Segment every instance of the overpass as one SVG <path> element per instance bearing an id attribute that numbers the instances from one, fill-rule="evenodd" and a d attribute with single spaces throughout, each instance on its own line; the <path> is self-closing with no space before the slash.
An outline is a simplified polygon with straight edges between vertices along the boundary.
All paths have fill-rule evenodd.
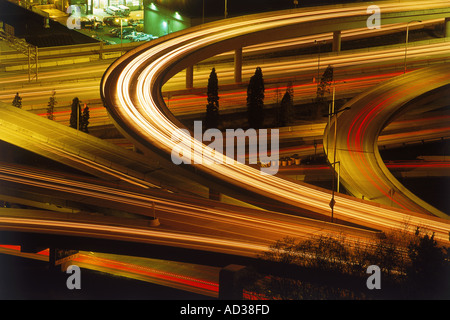
<path id="1" fill-rule="evenodd" d="M 0 132 L 2 140 L 11 144 L 96 177 L 126 185 L 132 185 L 144 188 L 157 188 L 174 192 L 182 192 L 186 194 L 197 194 L 209 198 L 209 189 L 200 184 L 194 179 L 190 178 L 170 162 L 156 155 L 148 156 L 129 150 L 106 141 L 23 110 L 0 102 Z"/>
<path id="2" fill-rule="evenodd" d="M 197 190 L 202 189 L 203 195 L 208 195 L 208 190 L 200 185 L 204 184 L 219 190 L 224 190 L 219 179 L 213 182 L 207 177 L 200 181 L 196 172 L 188 178 L 183 178 L 190 173 L 182 169 L 177 176 L 170 170 L 177 169 L 168 160 L 157 151 L 149 155 L 144 156 L 108 145 L 108 151 L 104 141 L 99 141 L 78 131 L 79 138 L 75 139 L 68 139 L 67 132 L 62 132 L 72 129 L 66 128 L 62 131 L 42 119 L 33 118 L 28 123 L 23 120 L 28 118 L 32 115 L 24 113 L 25 114 L 16 114 L 16 120 L 7 125 L 3 126 L 6 138 L 8 142 L 24 147 L 29 150 L 46 156 L 100 177 L 115 180 L 127 181 L 129 183 L 151 187 L 157 186 L 165 189 L 174 190 L 174 185 L 192 193 L 194 184 Z M 430 17 L 434 19 L 442 14 L 441 9 L 435 9 Z M 14 126 L 18 123 L 24 123 L 27 130 L 19 130 Z M 163 164 L 170 165 L 169 173 L 164 175 Z M 36 127 L 35 134 L 27 131 L 40 122 L 44 122 Z M 57 147 L 42 144 L 41 141 L 48 141 L 50 145 L 56 144 Z M 36 137 L 38 142 L 29 143 L 31 137 Z M 9 107 L 9 112 L 20 113 L 20 110 L 14 110 Z M 330 9 L 326 9 L 323 18 L 328 16 Z M 2 118 L 7 119 L 13 114 L 11 113 Z M 255 201 L 253 196 L 253 203 L 260 202 L 260 198 Z M 82 146 L 71 149 L 67 146 Z M 202 182 L 198 184 L 194 183 L 194 179 Z M 239 36 L 239 41 L 243 41 L 243 36 Z M 346 7 L 344 11 L 353 11 Z M 357 19 L 350 15 L 350 20 Z M 135 163 L 139 163 L 142 167 L 136 166 Z M 359 16 L 357 20 L 365 20 Z M 301 17 L 304 11 L 299 11 Z M 62 143 L 59 139 L 66 139 Z M 241 18 L 233 20 L 241 21 Z M 305 23 L 300 19 L 300 23 Z M 120 153 L 120 157 L 115 156 Z M 144 146 L 143 150 L 148 149 Z M 22 133 L 17 135 L 18 131 Z M 234 188 L 228 188 L 227 191 Z"/>
<path id="3" fill-rule="evenodd" d="M 298 37 L 305 38 L 311 35 L 332 34 L 332 51 L 339 53 L 341 49 L 342 34 L 349 30 L 367 30 L 372 13 L 379 13 L 379 21 L 381 29 L 385 26 L 402 23 L 406 25 L 410 22 L 440 19 L 444 20 L 444 37 L 450 37 L 450 12 L 447 1 L 429 1 L 425 4 L 418 1 L 401 1 L 375 1 L 370 4 L 378 6 L 379 11 L 375 10 L 370 11 L 367 5 L 346 4 L 323 7 L 296 9 L 277 13 L 288 17 L 287 13 L 300 16 L 305 13 L 304 18 L 297 22 L 288 22 L 274 28 L 256 32 L 252 31 L 246 36 L 239 36 L 227 42 L 227 48 L 234 50 L 234 78 L 237 83 L 242 81 L 243 48 L 255 46 L 265 43 L 271 43 L 279 46 L 280 41 Z M 210 44 L 206 54 L 199 56 L 198 50 L 196 56 L 184 57 L 183 61 L 176 62 L 178 67 L 182 65 L 186 70 L 186 85 L 188 89 L 193 87 L 193 76 L 194 72 L 193 65 L 197 62 L 215 55 L 228 51 L 217 48 Z M 244 21 L 250 17 L 245 16 L 232 19 L 236 21 Z M 261 18 L 265 19 L 274 13 L 259 14 Z M 208 28 L 214 25 L 208 23 Z M 231 18 L 226 21 L 232 22 Z M 190 28 L 189 32 L 195 29 Z"/>
<path id="4" fill-rule="evenodd" d="M 10 231 L 22 233 L 37 244 L 48 245 L 52 241 L 61 241 L 62 244 L 70 246 L 67 234 L 71 234 L 71 242 L 75 237 L 79 242 L 84 236 L 92 243 L 93 238 L 97 239 L 93 234 L 102 233 L 110 241 L 119 241 L 127 242 L 128 246 L 125 251 L 129 254 L 130 247 L 129 244 L 132 237 L 131 242 L 146 242 L 150 237 L 153 242 L 149 245 L 153 245 L 164 237 L 172 242 L 170 246 L 166 241 L 164 248 L 171 247 L 173 255 L 175 251 L 181 252 L 180 248 L 185 249 L 190 253 L 195 253 L 191 251 L 192 247 L 196 247 L 195 252 L 202 252 L 206 245 L 210 253 L 212 251 L 218 256 L 228 255 L 248 257 L 247 254 L 254 255 L 258 250 L 266 246 L 242 246 L 234 240 L 214 242 L 214 250 L 211 250 L 211 239 L 207 237 L 202 238 L 182 235 L 180 232 L 169 234 L 162 232 L 158 232 L 159 239 L 155 240 L 155 231 L 145 232 L 140 233 L 137 229 L 125 230 L 118 228 L 107 228 L 103 226 L 99 228 L 91 223 L 79 225 L 72 221 L 65 221 L 61 224 L 55 224 L 54 219 L 45 222 L 41 218 L 39 222 L 28 218 L 27 221 L 20 219 L 8 218 L 3 218 L 1 226 L 10 242 L 14 235 Z M 206 46 L 208 52 L 202 52 L 201 47 L 197 48 L 199 51 L 194 48 L 189 49 L 189 41 L 196 40 L 200 42 L 200 39 L 208 35 L 203 35 L 196 39 L 194 35 L 185 42 L 178 39 L 174 36 L 169 36 L 165 39 L 153 44 L 132 51 L 122 59 L 117 61 L 104 77 L 103 89 L 107 88 L 113 92 L 117 88 L 116 77 L 119 74 L 112 75 L 114 68 L 122 68 L 127 69 L 127 64 L 132 61 L 132 58 L 138 58 L 145 50 L 154 45 L 162 44 L 165 41 L 175 40 L 177 45 L 184 45 L 187 47 L 179 48 L 175 46 L 171 48 L 167 47 L 160 51 L 156 48 L 151 48 L 156 56 L 148 58 L 159 62 L 166 58 L 163 65 L 152 65 L 156 67 L 164 67 L 153 71 L 162 72 L 157 75 L 159 78 L 152 82 L 152 97 L 156 99 L 157 107 L 161 108 L 172 121 L 172 118 L 164 108 L 164 104 L 160 92 L 161 85 L 164 80 L 170 78 L 171 73 L 176 73 L 176 69 L 182 69 L 184 63 L 188 64 L 199 57 L 206 56 L 213 52 L 223 45 L 241 45 L 247 41 L 252 42 L 253 40 L 247 37 L 243 30 L 237 29 L 237 44 L 227 36 L 222 37 L 219 42 L 214 42 L 208 46 L 207 42 L 200 45 Z M 389 230 L 389 228 L 403 228 L 405 219 L 411 219 L 412 223 L 416 225 L 425 225 L 430 226 L 430 230 L 437 231 L 436 235 L 439 240 L 447 240 L 449 226 L 447 222 L 440 219 L 435 219 L 418 214 L 413 214 L 408 211 L 397 210 L 383 206 L 378 206 L 366 201 L 361 201 L 352 199 L 343 195 L 339 195 L 338 203 L 343 205 L 337 211 L 343 221 L 362 222 L 369 226 L 385 230 Z M 310 187 L 299 184 L 291 184 L 288 180 L 281 181 L 267 177 L 266 184 L 263 184 L 263 188 L 268 188 L 273 182 L 273 188 L 278 188 L 288 196 L 297 193 L 315 193 L 314 197 L 306 200 L 310 209 L 315 205 L 319 203 L 313 210 L 327 215 L 326 204 L 329 199 L 329 193 L 318 190 L 312 190 Z M 90 169 L 83 168 L 86 170 L 91 170 L 90 173 L 98 175 L 96 167 L 102 167 L 103 173 L 103 177 L 117 181 L 121 180 L 126 181 L 127 177 L 123 174 L 128 167 L 136 168 L 126 163 L 128 162 L 121 158 L 122 167 L 117 171 L 106 169 L 96 157 L 91 157 L 92 165 Z M 143 158 L 148 159 L 150 154 L 153 159 L 167 160 L 159 149 L 149 152 L 151 144 L 141 136 L 142 132 L 131 134 L 127 132 L 128 127 L 124 126 L 123 131 L 133 138 L 133 141 L 137 142 L 138 148 L 147 154 Z M 15 121 L 11 121 L 5 125 L 5 132 L 9 132 L 8 140 L 14 143 L 26 145 L 27 138 L 33 137 L 29 132 L 24 134 L 15 128 L 16 133 L 21 142 L 14 142 L 12 131 L 13 123 L 21 122 L 20 117 L 16 117 Z M 161 182 L 156 179 L 137 179 L 141 175 L 130 170 L 130 175 L 134 178 L 129 183 L 136 184 L 143 184 L 148 187 L 161 186 Z M 112 109 L 120 105 L 110 102 L 116 102 L 120 100 L 117 96 L 113 98 L 112 96 L 104 95 L 104 99 L 111 111 L 113 110 L 114 118 L 117 123 L 123 124 L 124 119 L 122 119 L 115 113 L 120 111 Z M 295 23 L 285 29 L 282 24 L 273 23 L 265 27 L 273 28 L 286 33 L 293 28 L 298 28 L 298 24 L 305 23 L 300 19 Z M 290 203 L 292 205 L 302 207 L 301 198 L 289 198 L 281 195 L 276 197 L 277 201 Z M 349 218 L 348 212 L 355 213 L 361 212 L 373 215 L 377 221 L 370 223 L 362 217 L 357 217 Z M 263 39 L 263 34 L 268 30 L 270 37 L 276 38 L 276 31 L 272 29 L 265 29 L 259 25 L 253 35 Z M 83 170 L 80 159 L 76 156 L 71 159 L 69 165 L 76 167 Z M 35 152 L 44 154 L 45 145 L 41 145 L 37 147 L 33 146 L 26 147 Z M 187 55 L 187 61 L 177 64 L 179 58 L 175 54 Z M 56 160 L 58 154 L 56 150 L 49 151 L 47 149 L 45 154 L 52 156 Z M 142 173 L 147 173 L 150 171 L 146 171 L 149 167 L 153 170 L 158 169 L 158 166 L 149 166 L 148 163 Z M 55 134 L 50 140 L 51 135 L 48 131 L 46 134 L 47 138 L 43 140 L 54 142 Z M 260 195 L 267 196 L 267 193 L 259 194 L 257 190 L 252 189 L 251 192 Z M 107 158 L 108 151 L 103 151 L 101 158 Z M 11 116 L 10 112 L 18 110 L 7 110 L 6 117 Z M 77 143 L 83 143 L 84 137 L 78 133 L 81 137 Z M 213 35 L 217 41 L 216 37 L 222 35 L 222 31 Z M 255 223 L 254 219 L 250 219 L 253 228 Z M 133 102 L 140 101 L 134 95 Z M 127 94 L 126 89 L 118 92 Z M 44 130 L 44 124 L 37 131 Z M 117 242 L 110 242 L 106 245 L 109 246 L 113 243 L 118 244 Z M 270 17 L 266 16 L 267 22 L 271 21 Z M 173 55 L 173 57 L 164 56 L 163 54 Z M 211 210 L 209 208 L 206 213 L 211 214 Z M 144 111 L 145 104 L 140 106 Z M 43 136 L 36 135 L 38 140 Z M 72 153 L 80 155 L 80 151 Z M 250 174 L 247 178 L 254 179 Z M 142 249 L 143 251 L 148 250 L 148 247 Z M 250 25 L 256 21 L 249 21 Z M 105 86 L 105 82 L 108 82 L 109 86 Z M 155 153 L 161 157 L 154 157 Z M 242 177 L 237 171 L 238 177 Z M 139 72 L 148 70 L 141 69 Z M 8 122 L 3 120 L 2 124 Z M 316 25 L 319 31 L 320 26 Z M 139 85 L 136 91 L 140 90 Z M 199 167 L 197 169 L 201 170 L 203 168 Z M 261 212 L 257 212 L 259 217 Z M 34 233 L 29 231 L 34 229 Z M 37 228 L 41 231 L 36 232 Z M 161 119 L 155 119 L 156 122 Z M 101 145 L 97 147 L 106 147 Z M 143 160 L 141 163 L 147 163 Z M 242 23 L 245 21 L 238 20 Z M 137 82 L 138 85 L 143 83 Z M 192 246 L 191 249 L 186 247 Z M 288 22 L 290 18 L 286 18 Z M 60 157 L 58 161 L 62 161 Z M 210 170 L 207 174 L 211 174 Z M 297 187 L 299 191 L 295 191 Z M 57 147 L 60 148 L 61 144 Z"/>
<path id="5" fill-rule="evenodd" d="M 422 106 L 420 99 L 431 92 L 435 95 L 448 99 L 448 92 L 450 84 L 450 64 L 446 64 L 421 69 L 396 77 L 377 86 L 356 97 L 344 106 L 340 111 L 347 110 L 341 114 L 336 114 L 329 126 L 325 129 L 324 146 L 330 164 L 339 162 L 341 181 L 349 192 L 356 197 L 374 199 L 378 202 L 392 205 L 409 210 L 431 214 L 448 219 L 448 215 L 426 203 L 406 189 L 389 171 L 383 162 L 379 153 L 377 141 L 379 134 L 385 126 L 392 121 L 400 114 L 405 114 L 411 107 L 417 112 Z"/>
<path id="6" fill-rule="evenodd" d="M 366 7 L 355 5 L 316 8 L 316 10 L 294 10 L 241 17 L 197 27 L 162 38 L 131 51 L 111 65 L 105 74 L 101 86 L 102 98 L 117 127 L 144 152 L 155 153 L 168 157 L 176 145 L 171 139 L 171 134 L 182 126 L 165 105 L 161 92 L 162 85 L 174 75 L 197 62 L 224 51 L 258 43 L 291 37 L 335 31 L 341 28 L 360 28 L 366 25 L 367 18 Z M 328 192 L 322 192 L 303 184 L 296 183 L 270 175 L 263 175 L 258 171 L 245 166 L 233 165 L 219 165 L 209 158 L 212 165 L 205 163 L 185 166 L 186 172 L 191 171 L 215 181 L 220 181 L 224 188 L 239 189 L 242 194 L 248 192 L 278 201 L 285 204 L 327 216 L 330 212 L 329 207 L 330 200 Z M 381 210 L 375 208 L 339 194 L 335 207 L 341 220 L 356 222 L 378 229 L 396 228 L 407 219 L 424 218 L 421 223 L 431 226 L 432 222 L 422 215 L 412 212 L 393 209 Z M 448 2 L 441 1 L 424 4 L 416 1 L 409 2 L 379 2 L 384 23 L 409 22 L 412 18 L 428 19 L 443 18 L 449 14 Z M 208 155 L 210 151 L 191 136 L 182 137 L 190 141 L 182 152 L 187 154 L 206 148 Z M 444 228 L 440 231 L 446 240 L 448 236 L 447 222 L 442 221 Z"/>
<path id="7" fill-rule="evenodd" d="M 29 248 L 50 247 L 93 251 L 98 248 L 102 252 L 125 253 L 121 251 L 117 252 L 117 246 L 107 246 L 97 247 L 97 243 L 116 243 L 126 247 L 142 244 L 164 248 L 147 254 L 164 258 L 194 260 L 209 254 L 231 258 L 249 258 L 254 259 L 276 241 L 286 236 L 308 239 L 313 235 L 339 235 L 344 233 L 349 241 L 356 243 L 373 241 L 383 235 L 380 231 L 354 226 L 337 224 L 265 210 L 252 209 L 221 203 L 216 201 L 166 192 L 158 189 L 146 189 L 120 185 L 98 179 L 78 177 L 67 173 L 60 173 L 18 165 L 0 164 L 1 196 L 13 199 L 33 195 L 43 201 L 49 201 L 62 207 L 64 201 L 68 210 L 59 210 L 48 207 L 43 210 L 34 209 L 0 208 L 1 244 L 22 245 Z M 180 255 L 181 249 L 197 253 Z M 207 261 L 195 261 L 200 264 Z"/>

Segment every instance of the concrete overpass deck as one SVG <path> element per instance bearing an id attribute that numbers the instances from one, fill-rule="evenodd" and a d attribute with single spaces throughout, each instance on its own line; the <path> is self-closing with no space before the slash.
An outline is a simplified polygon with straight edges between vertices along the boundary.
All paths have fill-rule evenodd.
<path id="1" fill-rule="evenodd" d="M 40 155 L 78 170 L 103 179 L 129 185 L 133 185 L 148 188 L 159 188 L 176 192 L 176 185 L 186 185 L 192 187 L 192 183 L 180 176 L 172 175 L 172 169 L 168 170 L 158 160 L 121 147 L 114 144 L 23 110 L 0 102 L 0 133 L 3 141 Z"/>

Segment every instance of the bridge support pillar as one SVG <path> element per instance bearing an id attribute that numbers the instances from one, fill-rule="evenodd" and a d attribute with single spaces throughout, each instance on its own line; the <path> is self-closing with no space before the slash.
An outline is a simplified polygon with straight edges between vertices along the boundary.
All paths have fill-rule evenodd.
<path id="1" fill-rule="evenodd" d="M 192 89 L 193 87 L 193 80 L 194 74 L 193 76 L 194 70 L 194 66 L 188 66 L 190 67 L 186 68 L 186 89 Z"/>
<path id="2" fill-rule="evenodd" d="M 210 188 L 209 191 L 209 199 L 212 200 L 220 201 L 221 200 L 221 196 L 220 192 L 219 192 L 215 190 Z"/>
<path id="3" fill-rule="evenodd" d="M 59 249 L 57 248 L 49 248 L 49 263 L 50 269 L 55 270 L 61 269 L 59 270 L 64 271 L 66 270 L 68 266 L 72 264 L 72 260 L 76 258 L 78 255 L 78 250 Z"/>
<path id="4" fill-rule="evenodd" d="M 333 34 L 333 46 L 332 48 L 333 52 L 340 52 L 341 50 L 341 31 L 334 31 Z"/>
<path id="5" fill-rule="evenodd" d="M 99 57 L 100 60 L 102 60 L 104 59 L 104 48 L 103 43 L 104 42 L 100 41 Z"/>
<path id="6" fill-rule="evenodd" d="M 233 264 L 225 267 L 220 270 L 219 275 L 219 299 L 226 300 L 243 300 L 243 287 L 242 280 L 246 267 L 239 265 L 233 265 Z"/>
<path id="7" fill-rule="evenodd" d="M 242 58 L 243 60 L 242 48 L 240 48 L 235 50 L 234 61 L 234 78 L 236 83 L 241 83 L 242 81 Z"/>
<path id="8" fill-rule="evenodd" d="M 450 16 L 449 18 L 445 18 L 444 29 L 444 33 L 445 37 L 450 37 Z"/>

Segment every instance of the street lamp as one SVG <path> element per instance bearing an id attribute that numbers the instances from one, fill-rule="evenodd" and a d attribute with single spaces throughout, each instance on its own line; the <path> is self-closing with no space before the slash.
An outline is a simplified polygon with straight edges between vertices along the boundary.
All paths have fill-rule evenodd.
<path id="1" fill-rule="evenodd" d="M 316 81 L 319 86 L 320 79 L 319 81 L 320 75 L 320 61 L 321 45 L 326 43 L 326 40 L 320 41 L 315 40 L 314 42 L 317 46 L 318 44 L 318 62 L 317 73 L 317 77 Z"/>
<path id="2" fill-rule="evenodd" d="M 126 23 L 127 21 L 127 19 L 121 18 L 116 18 L 115 21 L 118 22 L 120 21 L 120 30 L 121 46 L 121 56 L 123 53 L 123 49 L 122 51 L 123 43 L 123 21 L 124 19 Z"/>
<path id="3" fill-rule="evenodd" d="M 336 161 L 337 138 L 337 127 L 338 113 L 340 113 L 350 109 L 350 107 L 347 107 L 341 110 L 335 111 L 334 103 L 335 99 L 335 86 L 333 83 L 333 95 L 332 112 L 328 115 L 330 116 L 334 116 L 334 148 L 333 163 L 330 164 L 333 166 L 332 185 L 332 196 L 329 206 L 330 204 L 331 212 L 331 222 L 333 223 L 334 216 L 335 192 L 335 171 L 336 163 L 339 163 L 339 167 L 337 192 L 339 192 L 340 174 L 340 161 Z"/>
<path id="4" fill-rule="evenodd" d="M 406 63 L 407 59 L 407 48 L 408 44 L 409 30 L 409 24 L 413 22 L 417 22 L 421 23 L 423 21 L 419 20 L 408 21 L 406 28 L 406 35 L 405 48 L 404 65 L 404 73 L 406 73 L 407 67 Z"/>
<path id="5" fill-rule="evenodd" d="M 227 0 L 225 0 L 225 7 L 224 16 L 226 19 L 228 15 L 227 6 Z"/>

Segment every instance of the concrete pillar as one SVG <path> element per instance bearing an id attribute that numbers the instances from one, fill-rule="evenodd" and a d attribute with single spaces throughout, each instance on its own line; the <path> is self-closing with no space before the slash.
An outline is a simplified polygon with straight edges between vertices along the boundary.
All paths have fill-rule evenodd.
<path id="1" fill-rule="evenodd" d="M 219 192 L 215 190 L 210 188 L 209 191 L 209 199 L 212 200 L 220 201 L 221 200 L 221 196 L 220 192 Z"/>
<path id="2" fill-rule="evenodd" d="M 243 287 L 240 279 L 243 274 L 246 267 L 239 265 L 228 265 L 220 270 L 219 275 L 219 299 L 226 300 L 243 300 Z"/>
<path id="3" fill-rule="evenodd" d="M 450 37 L 450 18 L 445 18 L 444 29 L 444 33 L 445 37 Z"/>
<path id="4" fill-rule="evenodd" d="M 102 60 L 104 59 L 104 46 L 102 41 L 100 41 L 100 46 L 99 55 L 99 59 Z"/>
<path id="5" fill-rule="evenodd" d="M 243 57 L 242 52 L 242 48 L 240 48 L 235 50 L 234 63 L 234 74 L 235 82 L 237 83 L 241 83 L 242 81 L 242 61 Z"/>
<path id="6" fill-rule="evenodd" d="M 49 268 L 53 270 L 55 270 L 59 269 L 63 271 L 65 271 L 66 270 L 68 266 L 72 264 L 72 260 L 76 258 L 78 255 L 78 250 L 72 250 L 53 248 L 49 248 Z"/>
<path id="7" fill-rule="evenodd" d="M 194 68 L 193 66 L 189 66 L 186 70 L 186 88 L 189 89 L 193 88 L 193 80 L 194 74 L 193 76 Z"/>
<path id="8" fill-rule="evenodd" d="M 333 52 L 340 52 L 341 50 L 341 31 L 334 31 L 333 34 L 333 49 L 332 47 Z"/>

